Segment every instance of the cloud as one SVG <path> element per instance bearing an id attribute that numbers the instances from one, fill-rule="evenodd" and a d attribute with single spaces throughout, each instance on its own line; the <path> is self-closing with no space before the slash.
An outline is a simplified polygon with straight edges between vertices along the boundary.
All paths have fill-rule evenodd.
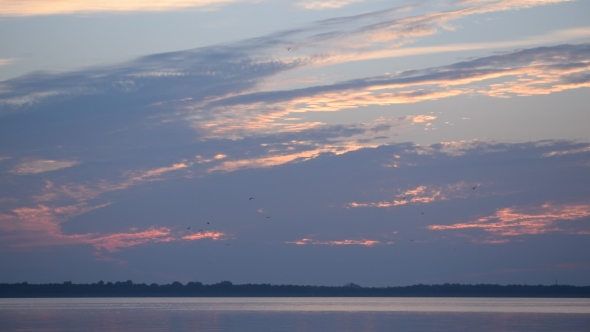
<path id="1" fill-rule="evenodd" d="M 88 244 L 99 250 L 103 249 L 109 252 L 115 252 L 121 249 L 150 243 L 169 242 L 185 240 L 196 240 L 207 239 L 218 240 L 226 237 L 226 233 L 210 231 L 188 235 L 173 234 L 171 227 L 151 227 L 142 231 L 132 228 L 133 232 L 119 232 L 108 234 L 87 233 L 83 234 L 64 234 L 60 225 L 67 220 L 94 210 L 106 207 L 111 204 L 105 204 L 97 206 L 89 206 L 84 203 L 76 205 L 52 207 L 44 205 L 39 205 L 35 207 L 27 207 L 17 208 L 12 211 L 13 215 L 7 214 L 0 214 L 0 230 L 5 234 L 13 234 L 13 236 L 4 238 L 13 248 L 23 248 L 43 246 L 55 246 Z"/>
<path id="2" fill-rule="evenodd" d="M 312 112 L 333 112 L 364 107 L 414 103 L 466 95 L 481 95 L 500 98 L 548 94 L 573 89 L 588 88 L 590 83 L 590 44 L 564 45 L 526 49 L 504 54 L 479 58 L 450 65 L 416 70 L 409 70 L 398 73 L 289 90 L 255 92 L 227 96 L 185 107 L 188 113 L 187 120 L 192 122 L 193 127 L 211 137 L 226 137 L 230 133 L 238 137 L 273 132 L 298 131 L 320 125 L 316 122 L 305 122 L 294 125 L 290 119 L 294 116 Z M 413 120 L 417 122 L 434 119 L 424 115 Z"/>
<path id="3" fill-rule="evenodd" d="M 542 234 L 550 232 L 571 232 L 571 230 L 558 227 L 559 221 L 577 220 L 586 218 L 590 216 L 590 204 L 579 204 L 575 205 L 546 203 L 540 206 L 533 207 L 505 208 L 497 210 L 494 215 L 478 218 L 475 222 L 469 223 L 460 223 L 449 225 L 430 225 L 427 229 L 434 230 L 450 230 L 479 229 L 489 232 L 496 233 L 503 236 L 512 236 L 534 234 Z"/>
<path id="4" fill-rule="evenodd" d="M 99 2 L 84 0 L 80 1 L 72 0 L 0 0 L 0 16 L 25 16 L 48 15 L 80 13 L 107 12 L 155 11 L 161 11 L 178 10 L 190 8 L 196 8 L 234 2 L 237 0 L 131 0 L 124 0 L 120 1 L 108 0 L 99 1 Z"/>
<path id="5" fill-rule="evenodd" d="M 23 162 L 17 165 L 11 172 L 22 175 L 35 174 L 46 172 L 59 170 L 60 169 L 67 168 L 80 164 L 76 161 L 71 161 L 63 160 L 65 161 L 49 160 L 33 160 L 31 161 Z"/>
<path id="6" fill-rule="evenodd" d="M 363 239 L 361 240 L 349 240 L 327 241 L 318 241 L 307 238 L 303 238 L 303 239 L 295 241 L 290 241 L 286 242 L 287 244 L 306 245 L 329 245 L 333 246 L 352 245 L 357 245 L 369 247 L 375 246 L 380 244 L 380 241 Z"/>
<path id="7" fill-rule="evenodd" d="M 193 99 L 193 108 L 198 108 L 222 97 L 232 96 L 264 85 L 263 81 L 279 73 L 295 69 L 332 63 L 337 55 L 323 50 L 327 45 L 330 50 L 341 49 L 334 43 L 341 43 L 344 38 L 357 38 L 364 41 L 374 39 L 379 41 L 368 52 L 390 47 L 381 44 L 384 32 L 395 34 L 388 39 L 418 37 L 434 32 L 433 27 L 464 16 L 488 12 L 517 9 L 562 2 L 558 1 L 526 1 L 501 0 L 483 3 L 475 3 L 447 12 L 437 12 L 423 15 L 398 17 L 402 12 L 405 16 L 412 7 L 400 7 L 353 16 L 336 18 L 317 22 L 308 27 L 285 31 L 228 45 L 221 45 L 193 50 L 155 55 L 117 66 L 59 75 L 32 75 L 6 82 L 7 93 L 0 93 L 0 103 L 14 108 L 31 107 L 42 101 L 69 99 L 76 96 L 133 94 L 141 95 L 146 104 L 165 104 L 172 100 L 182 101 L 180 108 Z M 391 97 L 413 100 L 432 100 L 441 98 L 441 92 L 423 91 L 421 99 L 417 99 L 418 91 L 407 91 L 398 95 L 382 95 L 375 104 L 385 105 L 400 102 L 383 100 Z M 274 59 L 268 57 L 268 53 L 283 44 L 298 48 L 309 50 L 311 54 L 299 54 L 294 57 Z M 575 31 L 561 32 L 554 37 L 563 42 L 565 34 L 578 37 L 589 34 L 587 27 Z M 546 36 L 539 36 L 538 40 L 545 43 L 553 42 Z M 519 41 L 512 46 L 519 47 L 526 45 Z M 344 62 L 359 60 L 342 58 Z M 440 48 L 427 52 L 441 52 Z M 354 54 L 366 52 L 354 50 Z M 209 89 L 210 86 L 216 86 L 216 90 Z M 432 99 L 424 98 L 429 93 Z M 380 37 L 369 37 L 373 34 Z M 384 57 L 396 56 L 391 54 Z"/>
<path id="8" fill-rule="evenodd" d="M 425 115 L 418 115 L 420 116 L 416 116 L 411 120 L 415 123 L 423 123 L 429 121 L 434 120 L 438 117 L 435 116 Z"/>
<path id="9" fill-rule="evenodd" d="M 36 193 L 32 198 L 37 202 L 74 202 L 78 204 L 94 199 L 105 193 L 122 190 L 147 182 L 161 181 L 165 179 L 162 176 L 168 173 L 187 169 L 193 163 L 185 163 L 181 162 L 170 166 L 161 167 L 153 169 L 128 171 L 123 174 L 122 178 L 117 181 L 112 181 L 100 180 L 93 184 L 87 183 L 83 184 L 69 183 L 57 185 L 50 181 L 46 180 L 43 188 L 40 193 Z"/>
<path id="10" fill-rule="evenodd" d="M 318 0 L 303 0 L 305 1 L 300 1 L 296 4 L 301 8 L 312 10 L 331 9 L 335 9 L 344 7 L 351 4 L 360 2 L 364 2 L 364 0 Z"/>
<path id="11" fill-rule="evenodd" d="M 18 60 L 15 58 L 0 58 L 0 67 L 3 66 L 9 65 L 13 63 Z"/>
<path id="12" fill-rule="evenodd" d="M 569 154 L 573 154 L 590 152 L 590 147 L 583 147 L 579 148 L 576 148 L 569 150 L 553 151 L 545 153 L 543 156 L 547 157 L 560 156 Z"/>
<path id="13" fill-rule="evenodd" d="M 416 204 L 425 204 L 433 202 L 459 198 L 466 198 L 467 194 L 466 193 L 467 189 L 471 189 L 470 186 L 463 182 L 443 186 L 427 186 L 423 185 L 419 186 L 414 189 L 407 190 L 402 193 L 396 195 L 397 199 L 390 201 L 386 201 L 366 203 L 362 203 L 352 202 L 345 205 L 350 208 L 390 208 L 413 203 Z"/>
<path id="14" fill-rule="evenodd" d="M 171 235 L 171 230 L 167 228 L 151 228 L 142 232 L 130 233 L 119 233 L 102 236 L 93 237 L 93 235 L 79 236 L 64 236 L 67 238 L 73 238 L 79 240 L 79 243 L 83 243 L 90 244 L 99 250 L 103 249 L 109 252 L 115 252 L 123 248 L 131 247 L 148 243 L 167 242 L 176 240 Z"/>
<path id="15" fill-rule="evenodd" d="M 407 57 L 412 56 L 434 54 L 494 49 L 519 48 L 529 46 L 556 43 L 562 43 L 569 40 L 586 39 L 590 36 L 590 27 L 583 27 L 581 28 L 576 28 L 560 30 L 541 35 L 527 37 L 526 39 L 508 41 L 471 43 L 452 44 L 436 46 L 410 47 L 404 47 L 388 48 L 373 50 L 360 50 L 332 52 L 320 57 L 316 57 L 315 62 L 317 66 L 322 66 L 352 62 L 374 60 L 388 58 Z"/>
<path id="16" fill-rule="evenodd" d="M 306 130 L 302 130 L 284 138 L 283 142 L 276 142 L 272 144 L 262 144 L 266 151 L 256 157 L 247 157 L 217 158 L 218 164 L 208 169 L 207 172 L 231 172 L 243 169 L 272 167 L 289 163 L 311 160 L 323 154 L 340 155 L 365 148 L 373 148 L 383 144 L 392 135 L 392 131 L 402 130 L 405 122 L 409 122 L 413 117 L 406 118 L 379 118 L 372 122 L 349 125 L 339 125 L 335 126 L 319 125 Z M 261 136 L 262 141 L 269 136 Z M 300 140 L 290 140 L 291 136 Z"/>
<path id="17" fill-rule="evenodd" d="M 204 232 L 200 232 L 189 235 L 183 236 L 182 239 L 185 240 L 189 240 L 191 241 L 205 239 L 219 240 L 224 239 L 227 235 L 222 232 L 206 231 Z"/>

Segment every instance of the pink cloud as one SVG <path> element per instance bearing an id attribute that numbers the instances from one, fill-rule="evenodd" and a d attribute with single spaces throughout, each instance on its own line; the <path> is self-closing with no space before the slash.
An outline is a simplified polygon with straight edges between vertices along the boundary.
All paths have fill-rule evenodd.
<path id="1" fill-rule="evenodd" d="M 380 244 L 380 241 L 376 240 L 369 240 L 365 239 L 359 240 L 349 240 L 327 241 L 318 241 L 307 238 L 303 238 L 303 239 L 295 241 L 285 242 L 289 244 L 304 245 L 329 245 L 333 246 L 348 245 L 358 245 L 370 247 Z"/>
<path id="2" fill-rule="evenodd" d="M 49 15 L 79 13 L 106 12 L 158 11 L 177 10 L 193 7 L 200 7 L 233 2 L 237 0 L 112 0 L 90 1 L 64 0 L 5 0 L 0 2 L 0 15 L 5 16 L 26 16 Z"/>
<path id="3" fill-rule="evenodd" d="M 147 243 L 166 242 L 174 241 L 175 239 L 171 234 L 171 229 L 163 227 L 161 228 L 151 228 L 144 231 L 132 233 L 116 233 L 103 236 L 85 235 L 83 237 L 77 236 L 76 239 L 80 240 L 80 243 L 85 243 L 93 245 L 97 249 L 104 249 L 110 252 L 115 252 L 122 248 L 131 247 Z M 61 235 L 67 237 L 67 235 Z"/>
<path id="4" fill-rule="evenodd" d="M 36 174 L 45 172 L 54 171 L 65 168 L 69 168 L 80 163 L 76 161 L 70 161 L 64 160 L 60 161 L 54 160 L 31 160 L 19 164 L 10 172 L 21 175 Z"/>
<path id="5" fill-rule="evenodd" d="M 558 222 L 562 221 L 575 220 L 586 218 L 590 216 L 590 204 L 566 205 L 555 205 L 547 203 L 537 207 L 509 208 L 500 209 L 493 215 L 480 218 L 473 222 L 467 223 L 458 223 L 450 225 L 430 225 L 427 229 L 434 230 L 451 230 L 478 229 L 504 236 L 512 236 L 530 234 L 542 234 L 550 232 L 576 232 L 576 230 L 568 229 L 563 229 L 558 226 Z"/>
<path id="6" fill-rule="evenodd" d="M 352 202 L 347 204 L 347 207 L 352 208 L 389 208 L 412 203 L 419 204 L 425 204 L 437 201 L 447 200 L 457 198 L 461 198 L 466 196 L 465 192 L 469 187 L 466 183 L 462 182 L 445 186 L 427 186 L 423 185 L 396 195 L 397 198 L 391 201 L 387 201 L 363 203 Z"/>
<path id="7" fill-rule="evenodd" d="M 191 241 L 198 240 L 207 239 L 218 240 L 222 239 L 226 237 L 226 234 L 222 232 L 207 231 L 205 232 L 200 232 L 189 235 L 183 236 L 182 239 Z"/>

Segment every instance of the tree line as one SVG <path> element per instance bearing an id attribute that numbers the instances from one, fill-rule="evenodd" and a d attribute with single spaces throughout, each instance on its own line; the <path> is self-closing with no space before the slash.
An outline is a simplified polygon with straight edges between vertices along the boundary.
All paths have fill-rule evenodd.
<path id="1" fill-rule="evenodd" d="M 590 286 L 550 285 L 508 285 L 486 284 L 419 284 L 408 286 L 384 287 L 364 287 L 351 283 L 341 286 L 276 285 L 268 284 L 237 284 L 227 281 L 207 285 L 200 282 L 189 282 L 185 284 L 176 281 L 169 284 L 156 284 L 134 283 L 130 280 L 124 282 L 100 282 L 87 284 L 77 284 L 70 282 L 41 284 L 17 283 L 0 283 L 0 297 L 154 297 L 551 297 L 590 298 Z"/>

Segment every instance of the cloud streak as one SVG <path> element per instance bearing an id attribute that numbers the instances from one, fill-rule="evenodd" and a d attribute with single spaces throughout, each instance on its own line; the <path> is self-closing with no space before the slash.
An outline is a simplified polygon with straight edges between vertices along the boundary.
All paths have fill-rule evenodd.
<path id="1" fill-rule="evenodd" d="M 337 83 L 290 90 L 257 92 L 231 96 L 187 107 L 189 114 L 187 118 L 195 128 L 214 137 L 224 136 L 224 133 L 240 131 L 246 136 L 264 131 L 288 131 L 293 124 L 286 119 L 308 112 L 334 112 L 371 106 L 381 106 L 413 103 L 436 100 L 464 95 L 479 95 L 500 98 L 549 94 L 562 91 L 590 87 L 590 44 L 565 45 L 561 45 L 528 49 L 456 63 L 452 65 L 400 72 L 396 74 L 362 78 Z M 317 125 L 317 123 L 298 123 L 296 130 Z M 204 114 L 203 109 L 209 109 L 208 115 Z M 416 118 L 416 123 L 427 118 Z"/>
<path id="2" fill-rule="evenodd" d="M 390 201 L 386 201 L 367 203 L 362 203 L 352 202 L 347 204 L 347 207 L 352 208 L 390 208 L 413 203 L 416 204 L 424 204 L 452 199 L 467 197 L 466 192 L 469 187 L 465 182 L 455 183 L 443 187 L 439 186 L 428 186 L 422 185 L 397 195 L 397 199 Z"/>
<path id="3" fill-rule="evenodd" d="M 380 244 L 380 241 L 376 240 L 360 239 L 362 240 L 349 240 L 351 239 L 332 241 L 318 241 L 307 238 L 300 239 L 302 240 L 292 241 L 286 242 L 287 244 L 304 245 L 321 245 L 340 246 L 357 245 L 361 246 L 372 247 Z"/>
<path id="4" fill-rule="evenodd" d="M 537 207 L 504 208 L 497 210 L 494 215 L 478 218 L 475 222 L 467 223 L 458 223 L 450 225 L 430 225 L 427 229 L 436 231 L 451 230 L 478 229 L 504 236 L 512 236 L 538 234 L 542 234 L 550 232 L 572 232 L 572 229 L 565 229 L 559 226 L 559 222 L 584 219 L 590 216 L 590 204 L 579 204 L 575 205 L 547 203 Z"/>
<path id="5" fill-rule="evenodd" d="M 31 16 L 82 13 L 105 12 L 162 11 L 179 10 L 183 9 L 204 7 L 234 2 L 237 0 L 127 0 L 117 1 L 113 0 L 95 1 L 81 0 L 83 1 L 69 0 L 0 0 L 0 16 Z"/>
<path id="6" fill-rule="evenodd" d="M 364 2 L 364 0 L 323 0 L 319 1 L 315 0 L 303 0 L 305 1 L 300 1 L 296 4 L 300 7 L 310 10 L 335 9 L 344 7 L 354 3 Z"/>
<path id="7" fill-rule="evenodd" d="M 24 175 L 31 174 L 35 174 L 53 171 L 74 166 L 80 163 L 76 161 L 70 161 L 64 160 L 60 161 L 56 160 L 41 160 L 35 160 L 23 162 L 17 165 L 11 172 L 17 174 Z"/>

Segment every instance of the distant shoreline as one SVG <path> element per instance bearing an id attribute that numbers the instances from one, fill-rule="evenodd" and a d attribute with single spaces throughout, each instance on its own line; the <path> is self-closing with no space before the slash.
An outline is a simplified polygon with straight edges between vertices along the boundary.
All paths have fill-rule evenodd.
<path id="1" fill-rule="evenodd" d="M 76 284 L 69 282 L 49 284 L 9 283 L 0 283 L 0 298 L 46 298 L 87 297 L 91 298 L 128 297 L 463 297 L 526 298 L 590 298 L 590 286 L 548 285 L 445 284 L 429 285 L 420 284 L 409 286 L 383 287 L 364 287 L 354 284 L 348 284 L 344 286 L 307 286 L 291 285 L 247 284 L 235 285 L 228 281 L 206 285 L 199 282 L 190 282 L 186 284 L 175 282 L 166 285 L 135 283 L 129 281 L 123 282 L 107 283 L 101 282 L 90 284 Z"/>

